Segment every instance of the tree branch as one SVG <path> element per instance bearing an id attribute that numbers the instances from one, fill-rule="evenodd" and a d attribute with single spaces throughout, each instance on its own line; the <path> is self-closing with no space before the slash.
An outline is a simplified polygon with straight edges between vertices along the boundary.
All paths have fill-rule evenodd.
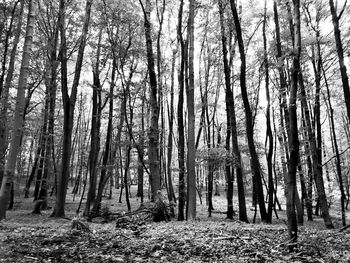
<path id="1" fill-rule="evenodd" d="M 322 163 L 322 167 L 326 165 L 337 156 L 335 155 L 333 156 L 327 161 L 323 164 Z M 340 155 L 344 154 L 346 151 L 350 149 L 350 146 L 344 150 L 340 153 L 338 154 Z"/>

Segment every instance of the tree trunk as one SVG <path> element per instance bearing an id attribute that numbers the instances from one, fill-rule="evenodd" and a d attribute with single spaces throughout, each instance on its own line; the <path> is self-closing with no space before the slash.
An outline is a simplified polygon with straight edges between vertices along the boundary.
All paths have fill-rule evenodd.
<path id="1" fill-rule="evenodd" d="M 7 160 L 0 190 L 0 220 L 6 218 L 6 210 L 10 194 L 11 188 L 15 178 L 15 173 L 17 158 L 20 148 L 20 144 L 23 131 L 24 119 L 25 93 L 29 72 L 30 56 L 31 46 L 32 46 L 37 6 L 36 1 L 29 1 L 27 25 L 23 48 L 23 52 L 18 84 L 16 100 L 15 114 L 13 122 L 13 128 L 9 151 L 7 156 Z"/>
<path id="2" fill-rule="evenodd" d="M 167 165 L 168 187 L 168 195 L 169 203 L 176 202 L 173 186 L 172 175 L 172 162 L 173 140 L 173 133 L 174 111 L 174 75 L 175 69 L 176 51 L 173 51 L 173 57 L 171 67 L 171 76 L 170 97 L 170 103 L 168 111 L 169 113 L 169 129 L 168 140 Z M 171 216 L 174 216 L 174 209 L 175 208 L 171 207 Z"/>
<path id="3" fill-rule="evenodd" d="M 236 163 L 234 164 L 236 172 L 237 180 L 238 195 L 239 207 L 239 220 L 244 222 L 248 222 L 246 207 L 244 187 L 243 177 L 242 173 L 241 164 L 241 155 L 238 146 L 237 129 L 236 125 L 235 106 L 232 88 L 231 87 L 231 72 L 228 59 L 227 40 L 225 32 L 224 19 L 224 6 L 221 0 L 219 2 L 220 28 L 221 26 L 221 38 L 223 53 L 223 59 L 225 79 L 225 100 L 226 104 L 227 126 L 226 149 L 229 153 L 230 149 L 230 136 L 232 136 L 232 141 L 233 155 L 235 158 Z M 233 213 L 234 215 L 232 198 L 233 198 L 233 170 L 231 171 L 231 165 L 226 165 L 227 181 L 227 198 L 228 202 L 227 217 L 233 220 Z"/>
<path id="4" fill-rule="evenodd" d="M 331 96 L 327 79 L 326 80 L 326 75 L 322 64 L 321 65 L 326 85 L 327 91 L 327 98 L 329 110 L 328 109 L 330 121 L 331 136 L 333 141 L 333 146 L 336 158 L 335 161 L 336 167 L 336 171 L 338 178 L 339 188 L 341 195 L 340 201 L 341 207 L 341 211 L 342 225 L 345 227 L 346 223 L 345 202 L 346 198 L 344 189 L 342 172 L 341 169 L 341 162 L 338 144 L 335 129 L 334 114 L 334 110 L 331 101 Z M 322 63 L 323 62 L 321 60 L 320 63 Z"/>
<path id="5" fill-rule="evenodd" d="M 184 3 L 183 0 L 180 0 L 180 5 L 178 14 L 177 37 L 181 47 L 181 59 L 178 80 L 179 84 L 178 105 L 177 111 L 178 129 L 179 138 L 178 147 L 179 174 L 179 195 L 178 216 L 178 220 L 180 221 L 184 220 L 185 193 L 185 154 L 184 143 L 185 145 L 184 132 L 183 106 L 184 90 L 184 71 L 186 62 L 187 52 L 187 43 L 183 40 L 182 31 L 182 23 L 183 7 Z"/>
<path id="6" fill-rule="evenodd" d="M 272 221 L 273 199 L 274 192 L 273 169 L 272 165 L 273 149 L 273 136 L 271 127 L 270 110 L 270 103 L 269 80 L 269 67 L 268 63 L 267 44 L 266 31 L 267 15 L 266 0 L 265 1 L 264 13 L 263 28 L 263 33 L 264 55 L 265 79 L 266 99 L 267 103 L 266 110 L 266 128 L 267 126 L 266 135 L 266 139 L 265 146 L 268 142 L 268 148 L 266 157 L 267 161 L 268 173 L 268 202 L 267 219 L 270 224 Z"/>
<path id="7" fill-rule="evenodd" d="M 159 111 L 159 105 L 157 97 L 158 92 L 157 83 L 157 79 L 155 71 L 153 50 L 152 46 L 151 27 L 150 15 L 151 11 L 150 0 L 146 0 L 145 8 L 143 5 L 141 0 L 139 0 L 143 10 L 144 16 L 144 26 L 146 43 L 147 59 L 150 87 L 150 98 L 151 116 L 150 121 L 149 144 L 149 149 L 148 156 L 149 154 L 150 172 L 150 177 L 149 179 L 151 187 L 151 199 L 153 200 L 157 196 L 157 192 L 161 190 L 161 184 L 159 168 L 160 164 L 159 159 L 159 131 L 158 127 Z"/>
<path id="8" fill-rule="evenodd" d="M 339 21 L 344 11 L 343 9 L 339 15 L 338 15 L 334 5 L 334 1 L 333 0 L 329 0 L 329 4 L 332 17 L 333 26 L 334 30 L 333 29 L 335 39 L 337 52 L 342 82 L 343 88 L 344 97 L 347 110 L 347 114 L 349 121 L 350 119 L 350 90 L 348 77 L 347 73 L 347 69 L 344 60 L 344 51 L 341 36 Z"/>
<path id="9" fill-rule="evenodd" d="M 322 170 L 322 164 L 320 163 L 321 159 L 320 153 L 317 149 L 316 137 L 312 127 L 311 118 L 309 108 L 306 97 L 306 93 L 303 78 L 302 72 L 300 70 L 300 63 L 299 65 L 298 80 L 300 88 L 301 100 L 301 104 L 305 119 L 308 141 L 307 146 L 307 150 L 312 157 L 312 165 L 313 177 L 315 181 L 317 191 L 323 218 L 327 228 L 334 228 L 330 217 L 324 185 Z M 300 46 L 300 39 L 299 44 Z M 321 138 L 318 139 L 321 140 Z"/>
<path id="10" fill-rule="evenodd" d="M 246 59 L 243 39 L 242 32 L 235 1 L 234 0 L 230 0 L 232 13 L 237 35 L 238 44 L 239 48 L 241 63 L 240 80 L 241 92 L 245 111 L 246 119 L 246 130 L 250 155 L 252 163 L 254 181 L 255 185 L 254 187 L 257 195 L 257 199 L 259 206 L 261 219 L 264 223 L 268 221 L 264 200 L 264 195 L 262 183 L 261 172 L 261 168 L 259 158 L 255 148 L 254 137 L 253 121 L 252 114 L 248 97 L 247 93 L 246 80 Z"/>
<path id="11" fill-rule="evenodd" d="M 189 12 L 187 37 L 189 44 L 189 61 L 188 65 L 189 75 L 189 83 L 187 91 L 186 90 L 187 96 L 188 124 L 187 156 L 187 220 L 195 220 L 196 216 L 196 181 L 195 164 L 196 166 L 195 157 L 196 153 L 195 144 L 195 118 L 194 83 L 194 10 L 195 6 L 194 0 L 189 0 Z"/>
<path id="12" fill-rule="evenodd" d="M 293 58 L 293 64 L 291 70 L 291 75 L 292 77 L 291 82 L 289 104 L 289 134 L 288 138 L 289 144 L 289 159 L 286 190 L 286 201 L 288 225 L 289 241 L 288 247 L 290 252 L 291 252 L 295 249 L 298 236 L 298 231 L 295 207 L 296 193 L 296 174 L 299 157 L 299 144 L 298 133 L 297 112 L 297 108 L 298 76 L 300 69 L 300 53 L 301 49 L 300 42 L 300 0 L 293 0 L 294 8 L 294 31 L 293 40 L 295 52 Z"/>
<path id="13" fill-rule="evenodd" d="M 101 174 L 97 193 L 94 204 L 92 209 L 92 213 L 96 215 L 98 214 L 102 198 L 103 191 L 107 182 L 111 175 L 109 171 L 111 163 L 110 158 L 111 144 L 113 128 L 113 117 L 114 97 L 115 75 L 117 65 L 116 64 L 116 60 L 113 56 L 112 68 L 112 72 L 110 88 L 109 93 L 109 110 L 106 139 L 105 143 L 105 147 L 103 155 L 102 166 Z"/>
<path id="14" fill-rule="evenodd" d="M 77 91 L 79 84 L 81 70 L 88 31 L 91 10 L 92 0 L 86 0 L 85 16 L 78 52 L 75 68 L 74 77 L 70 96 L 68 92 L 68 80 L 67 63 L 68 57 L 67 52 L 65 16 L 66 10 L 66 4 L 65 0 L 60 0 L 59 15 L 59 22 L 61 42 L 60 45 L 61 59 L 60 57 L 61 65 L 61 88 L 64 112 L 62 156 L 60 174 L 57 183 L 57 195 L 54 210 L 51 216 L 58 217 L 65 217 L 65 203 L 68 184 L 70 175 L 69 166 L 71 156 L 72 136 L 72 132 L 74 116 L 74 110 L 76 101 Z"/>
<path id="15" fill-rule="evenodd" d="M 12 81 L 15 68 L 15 63 L 18 43 L 19 43 L 23 21 L 22 17 L 24 8 L 24 0 L 21 0 L 20 12 L 19 13 L 18 20 L 14 34 L 15 34 L 12 50 L 11 51 L 9 64 L 5 81 L 5 84 L 0 93 L 0 153 L 0 186 L 1 184 L 4 173 L 5 166 L 6 160 L 6 154 L 8 146 L 8 125 L 6 125 L 7 121 L 7 113 L 9 105 L 8 106 L 9 96 L 9 92 Z"/>
<path id="16" fill-rule="evenodd" d="M 95 64 L 93 69 L 92 104 L 91 130 L 90 146 L 89 161 L 89 188 L 87 195 L 86 206 L 84 213 L 85 216 L 96 216 L 93 214 L 90 215 L 90 208 L 95 202 L 97 182 L 97 177 L 98 175 L 97 170 L 98 160 L 100 149 L 100 138 L 101 116 L 102 108 L 101 93 L 101 89 L 102 89 L 100 81 L 100 68 L 99 70 L 101 47 L 102 29 L 100 29 L 98 42 L 97 46 L 96 59 Z M 98 209 L 99 205 L 94 208 Z"/>
<path id="17" fill-rule="evenodd" d="M 139 133 L 139 138 L 138 153 L 139 151 L 138 158 L 138 180 L 137 197 L 140 197 L 141 201 L 141 205 L 143 204 L 144 194 L 144 167 L 143 163 L 144 155 L 144 136 L 143 132 L 145 128 L 145 124 L 144 120 L 145 116 L 145 108 L 146 92 L 144 89 L 143 98 L 142 96 L 141 115 L 141 130 Z"/>

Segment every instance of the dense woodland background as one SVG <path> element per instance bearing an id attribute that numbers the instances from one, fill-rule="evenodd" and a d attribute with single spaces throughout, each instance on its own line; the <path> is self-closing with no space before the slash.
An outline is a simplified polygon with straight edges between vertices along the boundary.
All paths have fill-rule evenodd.
<path id="1" fill-rule="evenodd" d="M 117 189 L 130 211 L 129 193 L 131 185 L 136 185 L 140 202 L 164 200 L 170 204 L 169 214 L 179 220 L 195 220 L 197 202 L 206 202 L 209 217 L 214 209 L 212 200 L 214 193 L 227 195 L 227 217 L 233 219 L 238 212 L 238 219 L 245 222 L 254 221 L 258 212 L 261 222 L 270 223 L 279 210 L 286 209 L 292 250 L 297 239 L 297 226 L 303 224 L 304 212 L 307 220 L 321 215 L 327 228 L 334 228 L 329 206 L 340 207 L 342 225 L 346 227 L 346 213 L 350 199 L 349 152 L 350 134 L 350 94 L 347 67 L 349 63 L 349 8 L 346 1 L 302 0 L 261 1 L 207 0 L 172 1 L 158 0 L 129 1 L 119 0 L 56 1 L 26 0 L 11 1 L 3 0 L 0 4 L 0 96 L 0 219 L 6 218 L 6 209 L 12 209 L 17 198 L 34 198 L 33 214 L 54 205 L 52 217 L 64 217 L 67 191 L 71 191 L 84 216 L 90 219 L 100 215 L 102 198 L 112 198 Z M 253 219 L 246 214 L 249 206 L 256 211 Z M 52 205 L 48 202 L 50 196 L 56 196 Z"/>

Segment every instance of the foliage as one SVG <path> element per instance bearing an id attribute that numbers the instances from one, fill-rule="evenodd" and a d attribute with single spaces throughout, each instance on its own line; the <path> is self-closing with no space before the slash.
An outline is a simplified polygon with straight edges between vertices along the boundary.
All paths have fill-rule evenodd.
<path id="1" fill-rule="evenodd" d="M 234 157 L 232 153 L 228 152 L 224 147 L 215 147 L 213 148 L 204 148 L 197 150 L 197 158 L 198 162 L 204 162 L 207 164 L 214 165 L 217 169 L 224 165 L 228 164 L 231 165 L 235 165 L 236 163 L 235 157 Z"/>

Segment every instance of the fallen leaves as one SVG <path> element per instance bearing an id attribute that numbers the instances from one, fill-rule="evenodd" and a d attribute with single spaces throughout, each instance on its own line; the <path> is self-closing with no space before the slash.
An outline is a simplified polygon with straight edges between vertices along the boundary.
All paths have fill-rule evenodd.
<path id="1" fill-rule="evenodd" d="M 294 253 L 288 255 L 285 243 L 287 239 L 286 229 L 278 225 L 251 225 L 234 222 L 228 222 L 220 223 L 207 221 L 199 222 L 178 222 L 151 223 L 140 225 L 120 225 L 116 228 L 115 223 L 103 224 L 88 223 L 91 231 L 83 231 L 76 229 L 70 229 L 69 224 L 61 228 L 58 223 L 55 228 L 53 222 L 49 227 L 19 226 L 14 228 L 7 225 L 0 225 L 1 246 L 0 251 L 0 262 L 146 262 L 212 262 L 218 261 L 241 262 L 347 262 L 350 258 L 350 245 L 348 241 L 349 235 L 346 231 L 342 232 L 301 229 L 299 237 L 298 250 Z"/>

